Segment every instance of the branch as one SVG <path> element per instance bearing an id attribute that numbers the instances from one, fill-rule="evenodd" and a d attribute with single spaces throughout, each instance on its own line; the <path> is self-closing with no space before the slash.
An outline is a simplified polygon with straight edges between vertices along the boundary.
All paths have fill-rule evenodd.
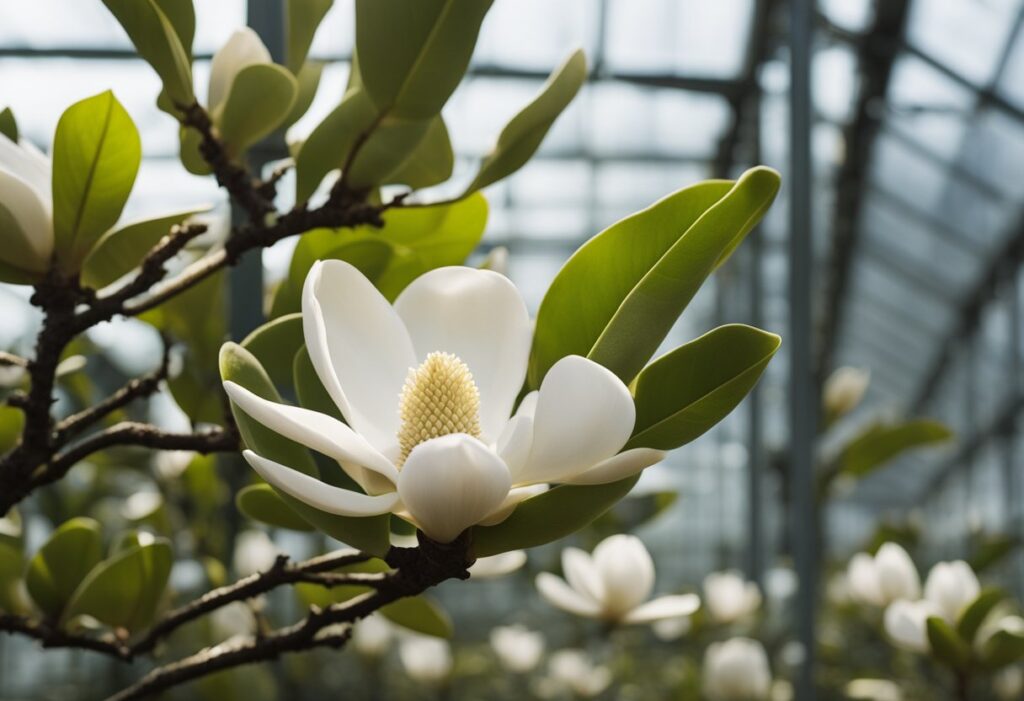
<path id="1" fill-rule="evenodd" d="M 41 642 L 43 648 L 71 648 L 95 651 L 119 658 L 123 657 L 123 647 L 117 643 L 102 639 L 69 633 L 54 627 L 43 621 L 32 620 L 26 617 L 5 613 L 0 613 L 0 632 L 16 633 L 32 638 Z"/>

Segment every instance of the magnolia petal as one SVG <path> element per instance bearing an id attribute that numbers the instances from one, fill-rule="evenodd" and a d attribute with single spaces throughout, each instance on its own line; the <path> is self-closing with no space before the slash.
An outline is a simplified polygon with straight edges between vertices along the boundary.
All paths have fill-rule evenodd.
<path id="1" fill-rule="evenodd" d="M 562 550 L 561 559 L 563 573 L 568 584 L 575 590 L 600 606 L 605 598 L 605 588 L 598 570 L 590 554 L 578 548 L 568 547 Z"/>
<path id="2" fill-rule="evenodd" d="M 882 607 L 885 603 L 874 558 L 866 553 L 857 553 L 851 558 L 847 568 L 847 579 L 852 596 L 859 602 Z"/>
<path id="3" fill-rule="evenodd" d="M 635 419 L 635 408 L 629 391 L 617 376 L 600 365 L 580 356 L 567 356 L 554 364 L 545 376 L 538 394 L 530 459 L 518 482 L 557 482 L 578 475 L 619 452 L 631 434 Z"/>
<path id="4" fill-rule="evenodd" d="M 606 611 L 614 615 L 622 615 L 631 610 L 647 599 L 653 589 L 655 573 L 653 560 L 642 542 L 635 536 L 619 534 L 603 540 L 593 551 L 593 560 L 604 586 L 603 600 Z"/>
<path id="5" fill-rule="evenodd" d="M 484 519 L 479 522 L 479 525 L 488 526 L 496 525 L 507 519 L 521 502 L 545 492 L 549 489 L 549 485 L 543 484 L 514 488 L 509 491 L 508 495 L 499 507 Z"/>
<path id="6" fill-rule="evenodd" d="M 524 471 L 528 463 L 533 441 L 533 430 L 538 391 L 532 391 L 523 398 L 515 415 L 508 421 L 497 442 L 496 449 L 498 453 L 506 463 L 512 475 L 514 485 L 521 482 L 520 476 Z"/>
<path id="7" fill-rule="evenodd" d="M 210 65 L 210 76 L 207 105 L 208 110 L 212 112 L 227 98 L 234 80 L 239 71 L 250 65 L 261 63 L 271 63 L 273 59 L 257 33 L 248 27 L 244 27 L 235 31 L 224 45 L 214 55 Z"/>
<path id="8" fill-rule="evenodd" d="M 243 456 L 253 469 L 270 484 L 297 499 L 319 510 L 333 514 L 352 517 L 365 517 L 389 513 L 399 502 L 398 495 L 394 492 L 377 496 L 370 496 L 335 487 L 319 480 L 280 464 L 262 457 L 250 450 L 245 450 Z"/>
<path id="9" fill-rule="evenodd" d="M 337 259 L 314 263 L 303 287 L 302 314 L 305 340 L 312 363 L 320 379 L 351 427 L 385 455 L 393 453 L 400 424 L 399 397 L 409 369 L 417 364 L 407 331 L 393 308 L 374 286 L 351 264 Z"/>
<path id="10" fill-rule="evenodd" d="M 634 609 L 624 617 L 623 622 L 629 624 L 643 624 L 665 619 L 689 616 L 695 612 L 700 606 L 700 598 L 694 594 L 686 594 L 684 595 L 673 595 L 656 598 Z"/>
<path id="11" fill-rule="evenodd" d="M 928 651 L 930 647 L 927 631 L 927 619 L 932 616 L 941 614 L 938 607 L 927 600 L 913 601 L 899 600 L 891 604 L 886 608 L 884 616 L 884 627 L 887 634 L 896 645 L 910 651 L 923 653 Z"/>
<path id="12" fill-rule="evenodd" d="M 381 474 L 393 483 L 398 481 L 398 469 L 363 438 L 342 422 L 330 416 L 303 408 L 272 402 L 262 398 L 234 382 L 226 381 L 224 387 L 231 400 L 243 411 L 254 419 L 277 433 L 341 462 L 367 468 Z"/>
<path id="13" fill-rule="evenodd" d="M 409 331 L 418 359 L 422 362 L 430 352 L 443 351 L 457 355 L 469 367 L 480 394 L 480 425 L 485 442 L 495 442 L 508 419 L 525 378 L 532 333 L 528 310 L 517 288 L 503 275 L 489 270 L 452 266 L 432 270 L 414 280 L 396 299 L 395 309 Z"/>
<path id="14" fill-rule="evenodd" d="M 411 451 L 399 475 L 398 492 L 406 508 L 423 532 L 433 540 L 443 543 L 451 542 L 465 530 L 483 520 L 501 505 L 509 493 L 511 480 L 507 467 L 497 455 L 479 440 L 466 434 L 452 434 L 422 442 Z"/>
<path id="15" fill-rule="evenodd" d="M 31 188 L 42 203 L 47 212 L 50 212 L 51 184 L 52 177 L 50 160 L 30 142 L 24 139 L 16 143 L 6 138 L 0 138 L 0 170 L 5 170 Z"/>
<path id="16" fill-rule="evenodd" d="M 468 570 L 472 579 L 489 579 L 502 577 L 518 570 L 527 562 L 528 556 L 524 550 L 514 550 L 492 556 L 478 559 Z"/>
<path id="17" fill-rule="evenodd" d="M 535 583 L 539 593 L 548 603 L 567 612 L 584 617 L 595 618 L 599 617 L 601 609 L 595 602 L 585 597 L 567 584 L 564 580 L 550 573 L 540 573 L 536 578 Z"/>
<path id="18" fill-rule="evenodd" d="M 614 482 L 632 476 L 664 459 L 667 453 L 663 451 L 649 448 L 635 448 L 623 452 L 599 463 L 581 474 L 566 480 L 567 484 L 582 485 L 593 485 Z"/>
<path id="19" fill-rule="evenodd" d="M 53 228 L 47 208 L 34 190 L 21 179 L 0 167 L 0 204 L 8 210 L 18 224 L 20 231 L 3 231 L 4 238 L 0 259 L 5 261 L 21 269 L 36 272 L 44 272 L 48 269 L 53 249 Z"/>

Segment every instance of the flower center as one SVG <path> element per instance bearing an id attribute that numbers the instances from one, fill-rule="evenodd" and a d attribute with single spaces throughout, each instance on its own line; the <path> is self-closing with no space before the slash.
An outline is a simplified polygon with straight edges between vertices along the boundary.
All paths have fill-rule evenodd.
<path id="1" fill-rule="evenodd" d="M 480 438 L 479 415 L 479 392 L 467 365 L 452 353 L 434 352 L 429 354 L 423 363 L 417 368 L 411 368 L 400 395 L 400 410 L 401 425 L 398 436 L 401 452 L 398 464 L 402 466 L 412 450 L 421 443 L 434 438 L 456 433 L 463 433 Z"/>

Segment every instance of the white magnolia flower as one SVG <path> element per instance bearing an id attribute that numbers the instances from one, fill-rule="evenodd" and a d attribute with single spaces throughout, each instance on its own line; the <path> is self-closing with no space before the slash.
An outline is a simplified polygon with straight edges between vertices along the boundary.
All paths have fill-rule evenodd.
<path id="1" fill-rule="evenodd" d="M 850 561 L 847 572 L 847 578 L 850 595 L 859 602 L 879 607 L 883 607 L 899 599 L 916 600 L 921 596 L 921 583 L 916 567 L 907 552 L 898 544 L 887 542 L 881 546 L 875 556 L 865 553 L 857 553 Z"/>
<path id="2" fill-rule="evenodd" d="M 211 62 L 207 104 L 208 110 L 212 113 L 222 106 L 228 95 L 237 74 L 243 69 L 253 64 L 272 63 L 272 56 L 256 32 L 246 26 L 235 31 L 228 40 L 215 54 Z"/>
<path id="3" fill-rule="evenodd" d="M 613 679 L 611 670 L 604 665 L 595 665 L 583 651 L 575 649 L 563 649 L 552 654 L 549 660 L 549 672 L 551 679 L 555 681 L 557 685 L 567 688 L 574 694 L 583 698 L 591 698 L 600 694 L 610 686 Z"/>
<path id="4" fill-rule="evenodd" d="M 516 571 L 524 566 L 528 558 L 527 553 L 523 550 L 515 550 L 492 556 L 480 558 L 468 569 L 472 579 L 491 579 L 503 577 Z"/>
<path id="5" fill-rule="evenodd" d="M 352 631 L 352 643 L 357 652 L 367 657 L 381 657 L 389 651 L 394 635 L 393 626 L 381 615 L 371 615 L 356 623 Z"/>
<path id="6" fill-rule="evenodd" d="M 733 638 L 723 642 L 710 644 L 705 654 L 703 665 L 703 689 L 706 696 L 713 701 L 755 701 L 769 698 L 772 685 L 772 678 L 765 649 L 760 642 L 747 638 Z"/>
<path id="7" fill-rule="evenodd" d="M 265 532 L 257 530 L 247 530 L 238 534 L 234 547 L 233 560 L 237 574 L 242 577 L 268 570 L 274 563 L 280 551 Z"/>
<path id="8" fill-rule="evenodd" d="M 1012 666 L 1002 670 L 993 677 L 992 687 L 997 697 L 1001 701 L 1019 701 L 1024 695 L 1024 670 L 1019 666 Z"/>
<path id="9" fill-rule="evenodd" d="M 576 615 L 624 624 L 641 624 L 669 618 L 688 616 L 696 611 L 700 603 L 699 597 L 693 594 L 664 596 L 648 601 L 654 585 L 655 571 L 651 556 L 640 540 L 634 536 L 621 534 L 609 537 L 597 545 L 592 556 L 580 549 L 571 547 L 562 550 L 562 567 L 565 580 L 547 572 L 537 576 L 536 585 L 543 598 L 553 605 Z"/>
<path id="10" fill-rule="evenodd" d="M 0 134 L 0 211 L 6 210 L 14 220 L 2 229 L 4 236 L 0 251 L 0 262 L 27 273 L 42 274 L 50 267 L 54 246 L 54 235 L 52 217 L 51 160 L 24 138 L 16 142 Z"/>
<path id="11" fill-rule="evenodd" d="M 886 679 L 860 678 L 849 681 L 845 687 L 844 692 L 848 698 L 864 701 L 902 701 L 903 695 L 901 688 L 894 682 Z"/>
<path id="12" fill-rule="evenodd" d="M 924 597 L 936 606 L 941 616 L 951 625 L 955 625 L 961 614 L 980 594 L 980 585 L 976 575 L 968 564 L 961 560 L 949 562 L 939 562 L 930 571 L 924 586 Z"/>
<path id="13" fill-rule="evenodd" d="M 679 639 L 688 633 L 692 627 L 692 618 L 688 617 L 680 617 L 664 619 L 657 621 L 652 624 L 652 630 L 655 636 L 660 640 L 664 642 L 671 642 Z"/>
<path id="14" fill-rule="evenodd" d="M 223 383 L 231 399 L 244 412 L 276 432 L 338 461 L 366 493 L 337 488 L 247 450 L 243 456 L 270 484 L 322 511 L 355 518 L 393 512 L 414 522 L 430 539 L 448 543 L 472 525 L 500 523 L 520 501 L 544 491 L 549 483 L 600 484 L 628 477 L 663 458 L 664 452 L 641 447 L 619 453 L 632 433 L 636 412 L 629 390 L 612 372 L 585 358 L 570 355 L 553 364 L 538 390 L 525 396 L 514 416 L 510 416 L 526 374 L 532 327 L 520 293 L 508 279 L 494 272 L 462 267 L 437 268 L 412 281 L 392 306 L 356 268 L 342 260 L 316 262 L 305 281 L 302 304 L 305 341 L 314 369 L 348 423 L 307 409 L 267 401 L 232 382 Z"/>
<path id="15" fill-rule="evenodd" d="M 870 370 L 851 367 L 840 367 L 829 376 L 825 383 L 823 391 L 823 403 L 827 412 L 836 417 L 844 415 L 853 410 L 861 401 L 870 383 Z"/>
<path id="16" fill-rule="evenodd" d="M 405 637 L 399 645 L 399 657 L 409 677 L 418 682 L 433 685 L 439 685 L 445 682 L 451 674 L 453 663 L 451 648 L 447 641 L 437 638 L 417 635 Z"/>
<path id="17" fill-rule="evenodd" d="M 714 621 L 720 623 L 732 623 L 753 614 L 761 606 L 762 596 L 756 583 L 746 581 L 738 571 L 730 570 L 710 574 L 704 579 L 703 587 L 705 608 Z"/>
<path id="18" fill-rule="evenodd" d="M 941 611 L 934 603 L 926 599 L 916 601 L 898 600 L 889 605 L 885 610 L 883 622 L 885 630 L 893 643 L 902 648 L 915 652 L 923 653 L 928 651 L 930 647 L 927 632 L 927 619 L 933 616 L 941 616 Z"/>
<path id="19" fill-rule="evenodd" d="M 531 631 L 520 625 L 495 627 L 490 634 L 490 643 L 503 667 L 512 672 L 520 674 L 528 672 L 535 668 L 543 655 L 545 645 L 544 636 L 540 632 Z"/>

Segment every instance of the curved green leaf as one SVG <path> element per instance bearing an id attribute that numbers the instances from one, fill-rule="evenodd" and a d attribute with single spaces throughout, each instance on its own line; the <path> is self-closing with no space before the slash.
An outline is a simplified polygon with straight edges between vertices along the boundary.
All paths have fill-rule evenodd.
<path id="1" fill-rule="evenodd" d="M 987 669 L 994 670 L 1024 660 L 1024 635 L 1001 629 L 994 633 L 982 646 L 981 659 Z"/>
<path id="2" fill-rule="evenodd" d="M 688 443 L 701 435 L 728 415 L 752 389 L 781 343 L 779 336 L 748 326 L 736 324 L 719 327 L 655 360 L 637 376 L 634 392 L 637 412 L 633 435 L 626 448 L 647 447 L 669 450 Z"/>
<path id="3" fill-rule="evenodd" d="M 173 557 L 169 541 L 161 538 L 145 545 L 134 546 L 122 551 L 96 566 L 80 584 L 62 617 L 65 622 L 78 615 L 88 615 L 112 627 L 122 627 L 132 631 L 139 630 L 152 621 L 169 578 Z"/>
<path id="4" fill-rule="evenodd" d="M 312 531 L 312 527 L 289 507 L 278 495 L 269 484 L 262 483 L 246 486 L 236 495 L 235 502 L 238 509 L 250 519 L 276 527 L 298 531 Z"/>
<path id="5" fill-rule="evenodd" d="M 861 477 L 881 467 L 904 452 L 914 449 L 946 442 L 952 438 L 953 434 L 949 428 L 940 422 L 929 419 L 913 419 L 893 424 L 878 423 L 869 427 L 847 445 L 840 459 L 841 470 L 855 476 Z"/>
<path id="6" fill-rule="evenodd" d="M 296 98 L 298 87 L 295 77 L 281 66 L 269 63 L 259 63 L 246 66 L 237 73 L 222 107 L 214 118 L 229 153 L 235 157 L 279 127 L 289 115 Z"/>
<path id="7" fill-rule="evenodd" d="M 374 123 L 372 131 L 358 145 L 358 150 L 343 178 L 350 187 L 359 190 L 365 190 L 385 183 L 389 174 L 394 172 L 407 162 L 418 149 L 428 133 L 434 121 L 427 119 L 404 119 L 386 116 Z"/>
<path id="8" fill-rule="evenodd" d="M 5 404 L 0 407 L 0 454 L 8 452 L 20 440 L 25 422 L 25 416 L 21 409 Z"/>
<path id="9" fill-rule="evenodd" d="M 281 126 L 283 128 L 289 127 L 299 120 L 309 109 L 316 95 L 326 63 L 321 61 L 308 61 L 302 67 L 300 71 L 296 74 L 297 88 L 296 96 L 291 109 Z"/>
<path id="10" fill-rule="evenodd" d="M 466 72 L 483 19 L 493 0 L 422 0 L 412 3 L 401 0 L 356 0 L 356 44 L 362 81 L 379 110 L 400 118 L 427 119 L 437 115 Z"/>
<path id="11" fill-rule="evenodd" d="M 936 616 L 932 616 L 927 619 L 927 634 L 932 654 L 942 663 L 956 670 L 964 670 L 970 663 L 971 652 L 969 645 L 963 641 L 943 618 Z"/>
<path id="12" fill-rule="evenodd" d="M 454 155 L 447 128 L 442 117 L 438 115 L 431 120 L 424 135 L 419 144 L 397 168 L 382 179 L 382 183 L 403 184 L 415 190 L 439 184 L 451 177 L 454 166 Z"/>
<path id="13" fill-rule="evenodd" d="M 264 368 L 275 387 L 291 387 L 293 378 L 293 364 L 295 356 L 304 343 L 301 313 L 282 316 L 264 324 L 252 332 L 241 342 L 241 346 L 250 352 Z"/>
<path id="14" fill-rule="evenodd" d="M 209 205 L 158 217 L 132 222 L 117 229 L 109 231 L 103 235 L 89 253 L 82 266 L 81 281 L 83 285 L 97 289 L 101 288 L 117 280 L 138 266 L 147 253 L 176 225 L 180 224 L 192 215 L 209 210 Z"/>
<path id="15" fill-rule="evenodd" d="M 995 588 L 986 588 L 962 613 L 957 624 L 957 632 L 963 640 L 969 644 L 973 643 L 978 630 L 988 615 L 1005 597 L 1004 593 L 999 589 Z"/>
<path id="16" fill-rule="evenodd" d="M 606 511 L 630 491 L 640 477 L 636 476 L 612 483 L 592 486 L 578 486 L 562 485 L 522 502 L 506 520 L 494 526 L 475 526 L 472 531 L 472 548 L 475 558 L 485 557 L 513 550 L 531 548 L 557 540 L 580 530 Z"/>
<path id="17" fill-rule="evenodd" d="M 16 119 L 11 109 L 8 107 L 0 111 L 0 134 L 6 137 L 15 143 L 19 141 L 19 132 Z"/>
<path id="18" fill-rule="evenodd" d="M 0 612 L 5 612 L 18 614 L 23 613 L 26 606 L 21 593 L 21 582 L 24 569 L 24 560 L 21 552 L 7 542 L 0 541 Z"/>
<path id="19" fill-rule="evenodd" d="M 61 525 L 31 559 L 25 577 L 25 584 L 31 598 L 46 615 L 53 617 L 59 616 L 83 579 L 101 560 L 102 548 L 100 524 L 92 519 L 81 517 L 70 520 Z"/>
<path id="20" fill-rule="evenodd" d="M 141 143 L 138 131 L 127 113 L 111 92 L 107 91 L 74 104 L 65 111 L 58 122 L 53 149 L 53 208 L 56 257 L 66 271 L 75 271 L 99 237 L 114 225 L 121 213 L 134 183 L 141 160 Z"/>
<path id="21" fill-rule="evenodd" d="M 306 202 L 327 174 L 345 164 L 352 149 L 365 132 L 371 129 L 378 117 L 377 110 L 364 90 L 356 88 L 347 92 L 339 105 L 316 127 L 302 145 L 296 157 L 296 203 Z"/>
<path id="22" fill-rule="evenodd" d="M 310 47 L 318 27 L 333 4 L 333 0 L 286 0 L 286 38 L 287 54 L 285 64 L 293 74 L 298 74 L 303 67 Z"/>
<path id="23" fill-rule="evenodd" d="M 777 172 L 760 166 L 746 172 L 738 181 L 706 181 L 679 191 L 609 227 L 581 247 L 562 268 L 543 299 L 538 314 L 528 377 L 530 387 L 537 388 L 551 364 L 570 354 L 584 355 L 612 370 L 629 384 L 654 352 L 706 278 L 723 262 L 767 210 L 780 185 Z"/>
<path id="24" fill-rule="evenodd" d="M 467 195 L 506 177 L 523 166 L 537 150 L 553 123 L 573 99 L 585 81 L 587 72 L 586 59 L 582 50 L 576 50 L 550 77 L 537 97 L 511 120 L 502 131 L 492 151 L 485 157 L 475 178 L 467 188 L 463 196 Z"/>

